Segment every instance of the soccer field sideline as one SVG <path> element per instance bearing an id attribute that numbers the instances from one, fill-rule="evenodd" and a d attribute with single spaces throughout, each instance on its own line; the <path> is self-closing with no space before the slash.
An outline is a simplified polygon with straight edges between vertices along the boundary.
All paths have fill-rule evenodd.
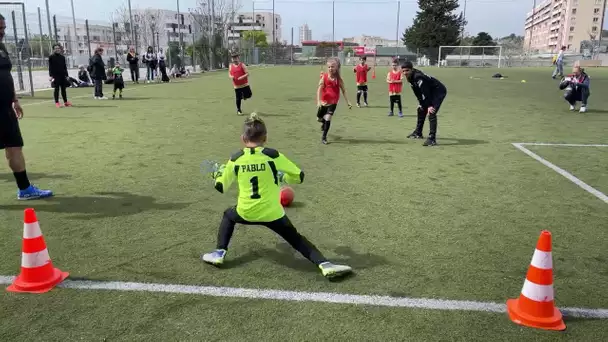
<path id="1" fill-rule="evenodd" d="M 491 302 L 465 301 L 441 299 L 398 297 L 373 295 L 361 295 L 324 292 L 310 292 L 264 289 L 254 289 L 210 286 L 202 286 L 171 284 L 144 283 L 112 281 L 66 280 L 57 286 L 68 289 L 89 290 L 104 290 L 130 292 L 168 293 L 177 294 L 186 294 L 206 296 L 289 301 L 300 301 L 340 304 L 363 305 L 440 310 L 488 312 L 489 313 L 506 313 L 506 304 Z M 569 317 L 596 319 L 608 319 L 608 309 L 574 308 L 559 308 L 563 315 Z M 0 276 L 0 284 L 9 285 L 16 278 L 12 276 Z"/>
<path id="2" fill-rule="evenodd" d="M 181 80 L 177 82 L 164 83 L 162 82 L 155 82 L 135 87 L 136 88 L 127 88 L 122 91 L 130 91 L 142 89 L 147 88 L 152 86 L 163 85 L 174 83 L 180 84 L 184 83 L 193 82 L 203 78 L 205 73 L 197 73 L 198 77 Z M 41 101 L 32 103 L 26 103 L 21 106 L 30 106 L 44 104 L 48 104 L 50 100 Z M 206 72 L 212 74 L 208 76 L 214 76 L 223 74 L 220 73 L 228 70 L 220 69 L 222 70 L 218 70 Z M 87 98 L 91 98 L 91 94 L 87 95 L 83 95 L 69 98 L 76 99 Z M 38 89 L 34 92 L 45 92 L 50 91 L 55 89 L 53 88 L 47 88 L 43 89 Z M 259 69 L 265 69 L 270 66 L 261 66 L 257 67 L 253 66 L 249 68 L 254 70 Z M 91 89 L 94 87 L 86 87 Z"/>

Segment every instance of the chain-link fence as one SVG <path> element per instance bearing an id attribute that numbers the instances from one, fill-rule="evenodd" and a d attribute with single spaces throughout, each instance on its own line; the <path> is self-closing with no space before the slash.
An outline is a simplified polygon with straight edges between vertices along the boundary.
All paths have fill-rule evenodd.
<path id="1" fill-rule="evenodd" d="M 34 92 L 31 58 L 31 52 L 28 47 L 29 45 L 26 18 L 25 7 L 23 3 L 0 2 L 0 12 L 5 20 L 6 26 L 4 42 L 14 67 L 12 75 L 15 83 L 15 89 L 19 96 L 28 95 L 33 96 Z"/>

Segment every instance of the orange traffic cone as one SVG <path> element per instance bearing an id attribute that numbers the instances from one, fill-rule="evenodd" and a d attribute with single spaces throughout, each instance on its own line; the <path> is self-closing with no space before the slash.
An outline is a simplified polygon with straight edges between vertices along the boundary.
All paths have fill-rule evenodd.
<path id="1" fill-rule="evenodd" d="M 21 272 L 14 281 L 6 290 L 12 292 L 44 293 L 49 291 L 69 276 L 69 273 L 65 272 L 53 267 L 36 215 L 33 209 L 29 208 L 24 210 L 24 226 L 22 250 Z"/>
<path id="2" fill-rule="evenodd" d="M 514 323 L 530 327 L 548 330 L 565 330 L 566 326 L 562 318 L 562 314 L 554 305 L 553 273 L 552 254 L 552 240 L 550 231 L 543 230 L 541 234 L 531 261 L 521 293 L 518 299 L 509 299 L 507 302 L 507 310 L 509 317 Z"/>

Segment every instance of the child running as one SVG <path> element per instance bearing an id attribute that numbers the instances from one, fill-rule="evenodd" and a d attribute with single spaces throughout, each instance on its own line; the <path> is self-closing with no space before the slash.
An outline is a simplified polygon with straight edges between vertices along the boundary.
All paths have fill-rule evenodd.
<path id="1" fill-rule="evenodd" d="M 124 70 L 124 69 L 121 68 L 119 63 L 117 62 L 115 66 L 112 70 L 112 72 L 114 79 L 113 83 L 114 85 L 112 99 L 115 99 L 117 90 L 119 91 L 119 99 L 122 99 L 123 97 L 122 95 L 124 87 L 124 80 L 122 74 Z"/>
<path id="2" fill-rule="evenodd" d="M 244 63 L 240 62 L 239 55 L 236 51 L 231 54 L 232 63 L 229 67 L 229 78 L 232 80 L 235 91 L 237 112 L 237 115 L 242 115 L 242 111 L 241 104 L 243 100 L 246 100 L 252 97 L 252 92 L 250 87 L 248 83 L 248 71 Z"/>
<path id="3" fill-rule="evenodd" d="M 323 132 L 322 139 L 322 144 L 327 144 L 327 135 L 330 128 L 332 118 L 334 114 L 340 98 L 340 92 L 341 90 L 350 110 L 352 106 L 348 100 L 346 90 L 340 74 L 340 62 L 338 58 L 333 58 L 328 59 L 327 65 L 328 71 L 321 75 L 317 92 L 317 104 L 318 108 L 317 115 L 317 120 L 322 123 L 321 128 Z"/>
<path id="4" fill-rule="evenodd" d="M 366 64 L 366 57 L 362 56 L 360 59 L 360 63 L 353 69 L 356 75 L 357 91 L 357 107 L 361 108 L 360 103 L 361 95 L 363 95 L 364 101 L 364 106 L 367 107 L 368 105 L 368 90 L 367 79 L 368 73 L 372 68 Z"/>
<path id="5" fill-rule="evenodd" d="M 388 116 L 394 116 L 394 105 L 397 104 L 399 112 L 398 116 L 403 119 L 401 96 L 402 89 L 403 85 L 402 76 L 402 72 L 399 67 L 398 61 L 394 60 L 392 63 L 392 69 L 387 75 L 387 81 L 389 90 L 390 110 Z"/>
<path id="6" fill-rule="evenodd" d="M 319 267 L 323 276 L 330 278 L 344 275 L 352 272 L 352 267 L 334 264 L 328 261 L 316 247 L 303 236 L 299 234 L 287 216 L 280 202 L 280 185 L 282 181 L 292 184 L 301 184 L 304 179 L 304 173 L 291 161 L 284 155 L 273 149 L 264 147 L 267 140 L 267 129 L 263 120 L 253 113 L 245 122 L 241 138 L 244 148 L 233 155 L 228 162 L 212 175 L 215 181 L 215 189 L 221 193 L 225 193 L 233 182 L 237 182 L 239 190 L 237 206 L 225 209 L 219 231 L 216 251 L 202 255 L 202 260 L 213 265 L 222 265 L 236 224 L 251 225 L 262 225 L 270 229 L 279 235 L 306 258 Z"/>

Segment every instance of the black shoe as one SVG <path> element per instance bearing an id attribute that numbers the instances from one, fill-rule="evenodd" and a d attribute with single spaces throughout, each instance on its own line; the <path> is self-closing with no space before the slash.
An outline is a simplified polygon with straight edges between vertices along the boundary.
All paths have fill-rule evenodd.
<path id="1" fill-rule="evenodd" d="M 436 140 L 434 139 L 436 138 L 433 138 L 429 137 L 423 144 L 423 146 L 436 146 L 437 144 Z"/>
<path id="2" fill-rule="evenodd" d="M 422 139 L 424 138 L 422 134 L 417 133 L 415 130 L 414 132 L 412 132 L 409 136 L 408 134 L 407 138 L 414 139 Z"/>

